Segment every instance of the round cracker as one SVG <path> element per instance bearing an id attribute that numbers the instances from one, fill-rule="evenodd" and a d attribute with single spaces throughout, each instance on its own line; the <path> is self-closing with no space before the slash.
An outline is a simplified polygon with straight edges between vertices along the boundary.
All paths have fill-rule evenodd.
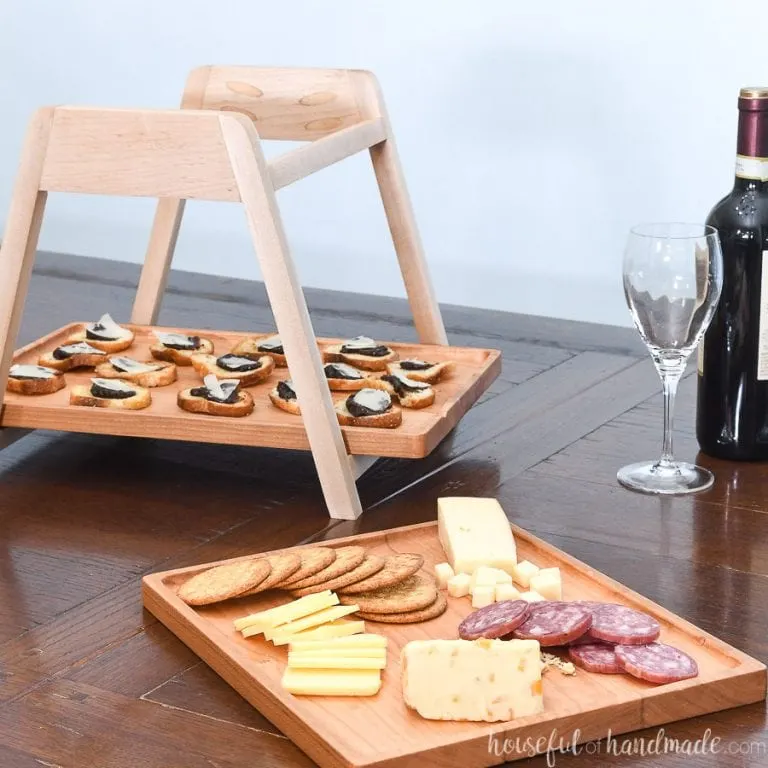
<path id="1" fill-rule="evenodd" d="M 416 573 L 401 583 L 363 594 L 355 595 L 340 595 L 340 603 L 344 605 L 357 605 L 361 612 L 381 614 L 403 613 L 420 610 L 433 604 L 437 598 L 437 589 L 435 581 L 431 576 L 421 573 Z"/>
<path id="2" fill-rule="evenodd" d="M 443 592 L 438 592 L 435 602 L 423 609 L 401 613 L 387 614 L 382 614 L 363 612 L 359 612 L 355 615 L 364 620 L 381 623 L 400 624 L 416 623 L 430 620 L 438 617 L 444 613 L 447 609 L 448 601 Z"/>
<path id="3" fill-rule="evenodd" d="M 271 567 L 271 571 L 267 578 L 253 589 L 243 593 L 242 597 L 253 595 L 273 588 L 277 584 L 286 579 L 296 574 L 301 566 L 301 556 L 297 553 L 285 553 L 283 554 L 271 555 L 265 558 L 269 563 Z"/>
<path id="4" fill-rule="evenodd" d="M 385 567 L 369 578 L 362 580 L 340 590 L 340 594 L 356 595 L 396 585 L 404 581 L 414 574 L 423 566 L 424 560 L 422 556 L 417 554 L 402 553 L 385 557 Z"/>
<path id="5" fill-rule="evenodd" d="M 313 575 L 299 580 L 292 579 L 284 584 L 284 589 L 287 585 L 292 589 L 302 589 L 326 582 L 336 578 L 356 568 L 363 562 L 366 553 L 364 548 L 360 546 L 346 546 L 335 549 L 336 557 L 327 567 Z"/>
<path id="6" fill-rule="evenodd" d="M 306 595 L 326 590 L 330 590 L 334 591 L 340 588 L 354 583 L 368 577 L 381 570 L 384 566 L 385 562 L 384 558 L 371 554 L 367 554 L 361 564 L 352 570 L 334 579 L 312 586 L 301 589 L 293 590 L 290 593 L 295 597 L 302 597 Z"/>
<path id="7" fill-rule="evenodd" d="M 271 569 L 267 559 L 250 559 L 213 567 L 195 575 L 182 584 L 178 591 L 178 596 L 189 605 L 201 606 L 223 601 L 237 596 L 255 587 L 268 577 Z"/>
<path id="8" fill-rule="evenodd" d="M 336 557 L 336 552 L 333 548 L 327 547 L 309 547 L 305 549 L 298 550 L 301 560 L 300 568 L 290 576 L 273 586 L 279 588 L 286 588 L 290 584 L 304 579 L 317 573 L 332 563 Z"/>

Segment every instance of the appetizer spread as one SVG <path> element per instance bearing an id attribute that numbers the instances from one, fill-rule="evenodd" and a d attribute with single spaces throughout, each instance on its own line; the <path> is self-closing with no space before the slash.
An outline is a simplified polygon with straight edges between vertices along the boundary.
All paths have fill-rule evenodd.
<path id="1" fill-rule="evenodd" d="M 189 335 L 176 332 L 157 332 L 153 332 L 158 342 L 150 347 L 150 352 L 153 358 L 164 361 L 172 362 L 179 366 L 188 366 L 192 365 L 191 355 L 198 353 L 211 354 L 214 350 L 214 345 L 210 340 L 197 335 Z"/>
<path id="2" fill-rule="evenodd" d="M 241 379 L 219 379 L 213 374 L 206 374 L 202 385 L 186 389 L 178 393 L 177 400 L 178 406 L 185 411 L 220 416 L 241 417 L 249 415 L 254 409 L 254 400 L 250 393 L 241 389 Z"/>
<path id="3" fill-rule="evenodd" d="M 323 356 L 326 362 L 344 362 L 369 371 L 386 371 L 388 364 L 397 360 L 398 356 L 396 352 L 386 345 L 379 344 L 369 337 L 358 336 L 343 343 L 326 347 L 323 351 Z"/>
<path id="4" fill-rule="evenodd" d="M 211 374 L 219 378 L 238 379 L 243 387 L 251 386 L 260 383 L 270 376 L 274 368 L 274 360 L 269 356 L 265 355 L 255 359 L 244 357 L 230 353 L 217 357 L 213 355 L 200 353 L 193 353 L 190 358 L 192 366 L 202 376 Z"/>
<path id="5" fill-rule="evenodd" d="M 402 421 L 402 412 L 399 405 L 395 404 L 389 392 L 380 389 L 364 388 L 354 393 L 341 402 L 336 403 L 336 410 L 338 419 L 341 424 L 347 426 L 360 426 L 386 428 L 393 428 L 399 426 Z"/>
<path id="6" fill-rule="evenodd" d="M 131 346 L 134 340 L 134 333 L 116 323 L 109 314 L 104 314 L 97 322 L 84 324 L 81 330 L 70 336 L 66 343 L 86 341 L 92 346 L 103 351 L 111 353 L 122 351 Z"/>
<path id="7" fill-rule="evenodd" d="M 274 361 L 276 367 L 287 367 L 287 363 L 281 339 L 278 335 L 272 335 L 264 337 L 251 337 L 241 340 L 232 350 L 232 354 L 248 357 L 258 357 L 262 355 L 269 355 Z"/>
<path id="8" fill-rule="evenodd" d="M 151 403 L 151 396 L 148 389 L 136 384 L 120 379 L 92 378 L 90 386 L 82 385 L 74 385 L 70 392 L 70 404 L 80 406 L 134 410 L 146 409 Z"/>
<path id="9" fill-rule="evenodd" d="M 24 395 L 41 395 L 50 394 L 66 387 L 65 379 L 61 371 L 50 367 L 35 365 L 13 364 L 10 368 L 6 387 L 9 391 Z"/>
<path id="10" fill-rule="evenodd" d="M 95 372 L 97 376 L 104 378 L 119 378 L 136 383 L 149 388 L 166 386 L 176 381 L 177 375 L 176 365 L 170 362 L 162 361 L 155 361 L 141 362 L 125 356 L 112 356 L 106 361 L 96 366 Z"/>

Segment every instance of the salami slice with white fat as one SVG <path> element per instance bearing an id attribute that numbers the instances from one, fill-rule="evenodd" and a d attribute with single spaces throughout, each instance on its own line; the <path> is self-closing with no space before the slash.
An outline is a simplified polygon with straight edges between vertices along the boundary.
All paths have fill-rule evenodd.
<path id="1" fill-rule="evenodd" d="M 568 655 L 572 662 L 590 672 L 608 674 L 622 674 L 624 670 L 616 657 L 615 646 L 604 643 L 594 643 L 573 645 L 568 650 Z"/>
<path id="2" fill-rule="evenodd" d="M 516 638 L 538 640 L 541 646 L 566 645 L 589 630 L 592 623 L 592 615 L 589 610 L 572 602 L 548 601 L 531 604 L 529 617 L 513 633 Z"/>
<path id="3" fill-rule="evenodd" d="M 633 676 L 652 683 L 661 684 L 674 682 L 698 676 L 698 667 L 696 661 L 685 653 L 671 646 L 661 643 L 655 642 L 644 645 L 617 645 L 614 650 L 618 661 L 624 671 Z"/>
<path id="4" fill-rule="evenodd" d="M 652 616 L 622 605 L 584 601 L 577 601 L 577 604 L 590 611 L 593 619 L 590 634 L 593 639 L 603 642 L 626 645 L 642 645 L 654 642 L 659 636 L 661 627 L 658 622 Z"/>
<path id="5" fill-rule="evenodd" d="M 473 612 L 464 619 L 459 626 L 458 630 L 460 638 L 467 640 L 475 640 L 481 638 L 487 638 L 492 639 L 499 638 L 512 632 L 525 621 L 529 614 L 530 604 L 524 600 L 509 600 L 490 604 Z"/>

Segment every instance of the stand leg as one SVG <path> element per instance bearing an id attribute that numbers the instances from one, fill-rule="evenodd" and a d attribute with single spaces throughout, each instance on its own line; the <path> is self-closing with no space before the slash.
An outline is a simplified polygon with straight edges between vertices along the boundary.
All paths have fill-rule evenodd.
<path id="1" fill-rule="evenodd" d="M 40 191 L 40 184 L 53 114 L 53 109 L 47 108 L 36 113 L 28 130 L 22 152 L 19 174 L 15 185 L 0 254 L 0 394 L 5 392 L 8 373 L 20 325 L 33 267 L 47 197 L 47 193 Z"/>
<path id="2" fill-rule="evenodd" d="M 354 477 L 323 370 L 321 360 L 302 289 L 289 251 L 268 169 L 255 131 L 249 122 L 234 115 L 220 117 L 222 132 L 239 190 L 280 337 L 282 341 L 301 408 L 303 420 L 330 516 L 337 519 L 356 519 L 362 512 Z"/>

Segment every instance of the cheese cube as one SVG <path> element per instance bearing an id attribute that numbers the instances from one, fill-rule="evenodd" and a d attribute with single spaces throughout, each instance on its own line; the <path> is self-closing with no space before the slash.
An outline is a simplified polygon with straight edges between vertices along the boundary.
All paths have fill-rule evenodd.
<path id="1" fill-rule="evenodd" d="M 495 573 L 496 579 L 496 584 L 512 584 L 513 579 L 511 575 L 505 571 L 498 569 L 493 569 Z"/>
<path id="2" fill-rule="evenodd" d="M 448 563 L 445 562 L 435 565 L 434 571 L 438 589 L 446 589 L 448 580 L 455 575 L 452 566 Z"/>
<path id="3" fill-rule="evenodd" d="M 291 641 L 289 651 L 320 652 L 333 649 L 358 649 L 369 648 L 386 650 L 388 642 L 387 637 L 377 634 L 357 634 L 349 636 L 326 639 L 299 639 Z"/>
<path id="4" fill-rule="evenodd" d="M 480 586 L 492 586 L 496 584 L 497 580 L 497 569 L 484 566 L 480 566 L 472 573 L 470 584 L 470 593 L 474 592 L 475 587 Z"/>
<path id="5" fill-rule="evenodd" d="M 365 629 L 364 621 L 350 621 L 343 619 L 297 633 L 290 633 L 275 635 L 272 638 L 273 644 L 277 646 L 296 642 L 294 641 L 328 639 L 363 633 Z"/>
<path id="6" fill-rule="evenodd" d="M 457 598 L 467 596 L 470 592 L 470 586 L 471 578 L 469 574 L 461 573 L 450 578 L 447 583 L 447 590 L 449 595 Z"/>
<path id="7" fill-rule="evenodd" d="M 544 599 L 557 601 L 562 600 L 562 586 L 560 569 L 555 567 L 553 568 L 541 569 L 538 573 L 533 575 L 530 580 L 530 587 L 544 597 Z"/>
<path id="8" fill-rule="evenodd" d="M 274 627 L 298 619 L 339 603 L 339 599 L 337 595 L 329 590 L 305 596 L 289 603 L 235 620 L 234 626 L 237 631 L 241 631 L 249 627 L 258 627 L 256 633 L 263 631 L 267 628 Z"/>
<path id="9" fill-rule="evenodd" d="M 519 597 L 529 602 L 536 602 L 545 601 L 544 597 L 535 591 L 527 591 L 520 593 Z"/>
<path id="10" fill-rule="evenodd" d="M 510 525 L 497 499 L 457 497 L 438 498 L 438 532 L 440 541 L 456 573 L 472 573 L 482 565 L 499 568 L 510 573 L 516 562 L 516 548 Z"/>
<path id="11" fill-rule="evenodd" d="M 401 652 L 402 688 L 406 706 L 416 710 L 423 718 L 434 720 L 505 721 L 539 713 L 543 710 L 540 652 L 539 643 L 534 640 L 492 640 L 483 639 L 475 641 L 455 640 L 432 640 L 410 641 Z"/>
<path id="12" fill-rule="evenodd" d="M 289 692 L 295 695 L 359 696 L 371 696 L 377 694 L 381 685 L 381 673 L 377 670 L 311 670 L 295 669 L 288 667 L 283 674 L 282 687 Z"/>
<path id="13" fill-rule="evenodd" d="M 337 605 L 322 610 L 288 623 L 264 630 L 265 639 L 270 640 L 277 635 L 292 634 L 329 623 L 359 610 L 358 605 Z M 247 637 L 255 633 L 252 628 L 246 628 L 243 632 L 243 636 Z"/>
<path id="14" fill-rule="evenodd" d="M 530 587 L 530 577 L 539 572 L 539 568 L 529 561 L 525 560 L 516 564 L 515 568 L 513 569 L 512 574 L 514 581 L 527 589 Z"/>
<path id="15" fill-rule="evenodd" d="M 477 585 L 472 593 L 472 607 L 479 608 L 489 605 L 495 601 L 495 585 Z"/>
<path id="16" fill-rule="evenodd" d="M 520 599 L 520 592 L 510 583 L 503 583 L 495 585 L 495 601 L 497 602 L 509 600 L 516 600 Z"/>

